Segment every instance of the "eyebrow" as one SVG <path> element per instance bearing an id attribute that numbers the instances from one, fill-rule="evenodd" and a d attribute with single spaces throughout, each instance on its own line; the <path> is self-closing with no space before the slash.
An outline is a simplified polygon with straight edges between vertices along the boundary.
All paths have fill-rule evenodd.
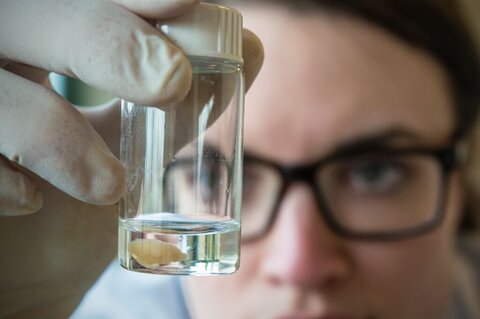
<path id="1" fill-rule="evenodd" d="M 222 152 L 218 146 L 209 143 L 205 143 L 204 147 L 203 148 L 204 159 L 220 161 L 227 161 L 227 156 Z"/>
<path id="2" fill-rule="evenodd" d="M 335 147 L 329 151 L 326 152 L 322 158 L 322 160 L 347 155 L 353 155 L 364 152 L 373 151 L 380 151 L 397 150 L 401 147 L 393 146 L 392 142 L 397 140 L 406 141 L 417 142 L 421 140 L 421 136 L 413 132 L 400 127 L 391 127 L 371 133 L 362 134 L 343 142 L 341 142 Z M 272 160 L 249 151 L 246 147 L 244 150 L 245 159 L 254 158 L 260 159 L 268 162 L 272 162 Z"/>
<path id="3" fill-rule="evenodd" d="M 342 142 L 338 145 L 329 153 L 333 156 L 356 153 L 368 150 L 386 150 L 397 149 L 400 147 L 393 146 L 391 142 L 399 140 L 418 143 L 421 139 L 420 136 L 411 131 L 397 127 L 392 127 L 377 132 L 364 134 L 344 142 Z"/>

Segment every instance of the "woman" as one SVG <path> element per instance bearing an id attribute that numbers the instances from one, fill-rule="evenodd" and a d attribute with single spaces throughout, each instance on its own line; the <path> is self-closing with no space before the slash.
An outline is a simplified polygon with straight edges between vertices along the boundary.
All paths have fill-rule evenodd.
<path id="1" fill-rule="evenodd" d="M 456 241 L 464 215 L 467 192 L 462 181 L 460 171 L 464 164 L 460 149 L 462 141 L 468 136 L 477 112 L 479 92 L 479 64 L 453 15 L 452 1 L 309 1 L 292 4 L 293 10 L 271 3 L 244 8 L 246 26 L 257 33 L 265 46 L 265 63 L 254 87 L 248 96 L 245 124 L 245 177 L 242 230 L 242 260 L 240 269 L 233 277 L 210 278 L 189 278 L 184 281 L 184 290 L 192 318 L 203 318 L 479 318 L 480 295 L 478 286 L 480 247 L 477 242 L 475 275 L 471 264 L 458 255 Z"/>

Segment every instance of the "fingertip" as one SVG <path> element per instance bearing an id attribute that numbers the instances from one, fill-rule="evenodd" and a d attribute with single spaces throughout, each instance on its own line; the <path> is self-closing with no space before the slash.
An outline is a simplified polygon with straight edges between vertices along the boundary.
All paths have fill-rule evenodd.
<path id="1" fill-rule="evenodd" d="M 243 29 L 243 55 L 245 62 L 244 68 L 245 70 L 246 87 L 249 88 L 258 74 L 263 64 L 264 58 L 264 48 L 262 43 L 260 39 L 251 31 L 247 29 Z"/>
<path id="2" fill-rule="evenodd" d="M 91 174 L 89 182 L 89 187 L 85 190 L 84 199 L 88 202 L 99 205 L 106 205 L 113 204 L 119 201 L 124 192 L 125 186 L 125 171 L 123 165 L 111 153 L 101 152 L 104 154 L 97 154 L 97 158 L 92 158 L 90 164 L 91 170 Z"/>
<path id="3" fill-rule="evenodd" d="M 116 164 L 112 166 L 110 171 L 106 172 L 104 182 L 105 186 L 103 187 L 104 191 L 102 195 L 103 195 L 103 202 L 100 204 L 113 204 L 119 201 L 123 195 L 125 190 L 125 172 L 124 168 L 119 161 L 116 161 Z"/>
<path id="4" fill-rule="evenodd" d="M 9 168 L 7 170 L 4 165 L 2 177 L 3 187 L 0 187 L 0 216 L 20 216 L 32 214 L 40 210 L 43 205 L 43 195 L 37 184 L 28 177 L 20 172 Z"/>
<path id="5" fill-rule="evenodd" d="M 24 216 L 33 214 L 39 211 L 43 206 L 43 197 L 40 191 L 32 200 L 26 203 L 24 202 L 18 202 L 13 205 L 10 205 L 10 207 L 0 207 L 0 217 Z"/>
<path id="6" fill-rule="evenodd" d="M 43 206 L 43 195 L 40 189 L 38 188 L 34 191 L 33 195 L 21 200 L 17 204 L 19 205 L 10 211 L 13 215 L 10 216 L 20 216 L 29 215 L 38 212 Z"/>
<path id="7" fill-rule="evenodd" d="M 17 191 L 18 197 L 17 201 L 18 207 L 18 211 L 24 212 L 24 214 L 28 214 L 36 212 L 42 208 L 43 202 L 43 196 L 41 191 L 38 185 L 27 176 L 19 172 L 18 175 L 19 176 L 17 184 Z"/>
<path id="8" fill-rule="evenodd" d="M 37 212 L 38 211 L 42 208 L 43 204 L 43 194 L 40 189 L 41 188 L 37 187 L 30 201 L 29 202 L 28 208 L 31 213 Z"/>
<path id="9" fill-rule="evenodd" d="M 254 58 L 258 60 L 263 61 L 264 57 L 264 48 L 261 40 L 255 33 L 248 29 L 244 28 L 243 31 L 243 35 L 244 47 L 243 53 L 247 55 L 247 57 L 249 57 Z"/>

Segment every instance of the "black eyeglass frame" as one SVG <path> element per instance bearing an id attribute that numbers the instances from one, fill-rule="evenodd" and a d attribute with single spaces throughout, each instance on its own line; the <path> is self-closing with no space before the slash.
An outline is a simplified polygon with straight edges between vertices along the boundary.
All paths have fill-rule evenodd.
<path id="1" fill-rule="evenodd" d="M 280 204 L 290 185 L 299 181 L 307 183 L 312 190 L 321 215 L 331 230 L 338 235 L 346 238 L 367 241 L 390 241 L 410 238 L 421 235 L 433 230 L 441 224 L 444 218 L 447 199 L 447 190 L 451 173 L 450 172 L 458 165 L 458 152 L 455 146 L 438 149 L 413 148 L 405 149 L 380 148 L 366 149 L 357 149 L 345 152 L 336 153 L 309 164 L 294 166 L 282 166 L 277 163 L 255 155 L 247 153 L 244 154 L 244 165 L 247 161 L 261 164 L 272 168 L 277 172 L 281 178 L 281 186 L 274 204 L 270 213 L 270 217 L 263 230 L 256 235 L 250 236 L 246 238 L 242 238 L 242 242 L 249 242 L 257 240 L 265 236 L 270 230 L 278 214 Z M 362 232 L 354 231 L 343 226 L 337 222 L 321 190 L 317 185 L 315 181 L 315 172 L 321 169 L 325 165 L 338 160 L 347 160 L 352 157 L 362 155 L 371 152 L 383 152 L 389 154 L 390 156 L 411 154 L 431 156 L 439 162 L 441 171 L 440 190 L 437 206 L 435 213 L 431 220 L 415 227 L 399 231 L 377 232 Z"/>

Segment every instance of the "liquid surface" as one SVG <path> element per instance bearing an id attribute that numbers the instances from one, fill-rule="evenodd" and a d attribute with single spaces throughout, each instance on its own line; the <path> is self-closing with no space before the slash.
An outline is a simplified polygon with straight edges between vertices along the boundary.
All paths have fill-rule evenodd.
<path id="1" fill-rule="evenodd" d="M 169 213 L 159 213 L 144 215 L 140 218 L 120 219 L 119 228 L 119 261 L 124 268 L 135 271 L 162 274 L 199 275 L 230 274 L 237 270 L 239 263 L 239 245 L 240 227 L 238 223 L 224 218 L 214 218 L 200 215 L 195 218 L 189 218 Z"/>

